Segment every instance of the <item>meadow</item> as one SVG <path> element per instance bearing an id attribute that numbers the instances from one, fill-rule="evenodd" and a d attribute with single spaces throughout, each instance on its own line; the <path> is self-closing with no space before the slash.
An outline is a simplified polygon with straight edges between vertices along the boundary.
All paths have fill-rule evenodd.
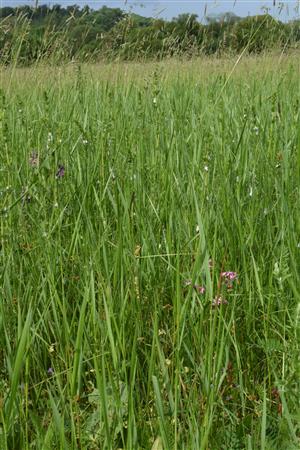
<path id="1" fill-rule="evenodd" d="M 0 115 L 0 258 L 0 450 L 54 449 L 203 450 L 295 450 L 300 448 L 300 272 L 300 71 L 299 54 L 267 56 L 139 63 L 51 66 L 44 65 L 28 68 L 1 68 Z"/>

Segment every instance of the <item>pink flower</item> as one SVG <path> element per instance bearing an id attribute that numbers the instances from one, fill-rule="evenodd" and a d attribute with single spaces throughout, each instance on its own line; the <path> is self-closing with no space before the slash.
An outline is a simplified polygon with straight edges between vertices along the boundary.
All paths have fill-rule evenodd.
<path id="1" fill-rule="evenodd" d="M 215 307 L 226 304 L 228 304 L 228 301 L 221 296 L 217 296 L 213 299 L 212 304 L 212 306 Z"/>
<path id="2" fill-rule="evenodd" d="M 203 286 L 198 285 L 194 285 L 194 287 L 198 293 L 203 295 L 205 292 L 205 287 Z"/>
<path id="3" fill-rule="evenodd" d="M 221 277 L 226 279 L 228 282 L 228 280 L 232 281 L 238 278 L 238 274 L 236 272 L 228 271 L 227 272 L 223 272 L 221 273 Z"/>
<path id="4" fill-rule="evenodd" d="M 205 287 L 198 284 L 196 284 L 192 285 L 192 281 L 189 279 L 190 280 L 186 280 L 184 281 L 184 285 L 185 287 L 190 286 L 192 286 L 198 293 L 203 295 L 205 292 Z"/>

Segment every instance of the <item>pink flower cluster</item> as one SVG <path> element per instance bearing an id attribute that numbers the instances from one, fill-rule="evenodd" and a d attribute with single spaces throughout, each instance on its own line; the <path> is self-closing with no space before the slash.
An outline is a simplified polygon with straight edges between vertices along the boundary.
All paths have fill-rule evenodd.
<path id="1" fill-rule="evenodd" d="M 238 274 L 235 272 L 229 271 L 225 271 L 227 272 L 221 272 L 221 277 L 224 278 L 226 279 L 224 280 L 232 281 L 236 280 L 238 278 Z"/>
<path id="2" fill-rule="evenodd" d="M 225 272 L 221 272 L 220 277 L 222 279 L 226 286 L 227 290 L 229 290 L 233 288 L 233 282 L 238 279 L 238 274 L 237 272 L 229 271 L 223 271 Z M 191 279 L 190 281 L 190 279 L 184 281 L 184 286 L 192 286 L 198 293 L 203 295 L 206 291 L 205 287 L 197 284 L 193 284 Z M 228 302 L 222 295 L 218 294 L 213 300 L 212 302 L 212 306 L 215 307 L 228 304 Z M 212 263 L 210 259 L 210 267 L 212 267 Z"/>
<path id="3" fill-rule="evenodd" d="M 221 305 L 228 304 L 228 301 L 224 298 L 221 296 L 217 296 L 213 299 L 212 304 L 212 306 L 216 307 Z"/>

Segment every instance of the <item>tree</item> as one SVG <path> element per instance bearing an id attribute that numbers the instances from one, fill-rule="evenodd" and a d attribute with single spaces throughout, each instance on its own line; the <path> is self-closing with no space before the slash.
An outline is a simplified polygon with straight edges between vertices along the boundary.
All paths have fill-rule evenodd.
<path id="1" fill-rule="evenodd" d="M 108 31 L 112 28 L 121 20 L 125 17 L 124 13 L 121 9 L 117 8 L 109 8 L 105 6 L 102 7 L 102 8 L 95 12 L 95 23 L 100 27 L 101 31 Z"/>
<path id="2" fill-rule="evenodd" d="M 15 14 L 15 9 L 11 7 L 2 7 L 4 8 L 0 8 L 0 18 L 4 18 Z"/>
<path id="3" fill-rule="evenodd" d="M 189 27 L 193 26 L 197 21 L 198 16 L 197 14 L 193 14 L 183 13 L 184 14 L 180 14 L 176 17 L 171 20 L 176 23 L 182 25 Z"/>

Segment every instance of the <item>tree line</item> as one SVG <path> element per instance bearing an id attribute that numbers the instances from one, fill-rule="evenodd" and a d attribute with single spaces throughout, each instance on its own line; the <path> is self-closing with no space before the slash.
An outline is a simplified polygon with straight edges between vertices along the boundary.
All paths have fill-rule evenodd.
<path id="1" fill-rule="evenodd" d="M 0 63 L 8 64 L 15 60 L 24 65 L 46 58 L 54 57 L 58 60 L 65 59 L 92 60 L 120 58 L 125 60 L 153 58 L 158 59 L 170 56 L 191 56 L 203 54 L 207 55 L 227 53 L 237 53 L 244 50 L 250 53 L 257 53 L 273 48 L 283 48 L 298 47 L 300 40 L 300 19 L 285 23 L 265 14 L 243 18 L 239 17 L 232 13 L 228 13 L 207 17 L 205 24 L 199 22 L 196 14 L 182 14 L 170 21 L 166 20 L 144 17 L 133 13 L 129 14 L 118 8 L 111 8 L 104 6 L 96 11 L 88 6 L 81 8 L 76 5 L 64 7 L 57 5 L 51 6 L 41 5 L 36 7 L 22 6 L 17 8 L 9 7 L 0 8 Z"/>

